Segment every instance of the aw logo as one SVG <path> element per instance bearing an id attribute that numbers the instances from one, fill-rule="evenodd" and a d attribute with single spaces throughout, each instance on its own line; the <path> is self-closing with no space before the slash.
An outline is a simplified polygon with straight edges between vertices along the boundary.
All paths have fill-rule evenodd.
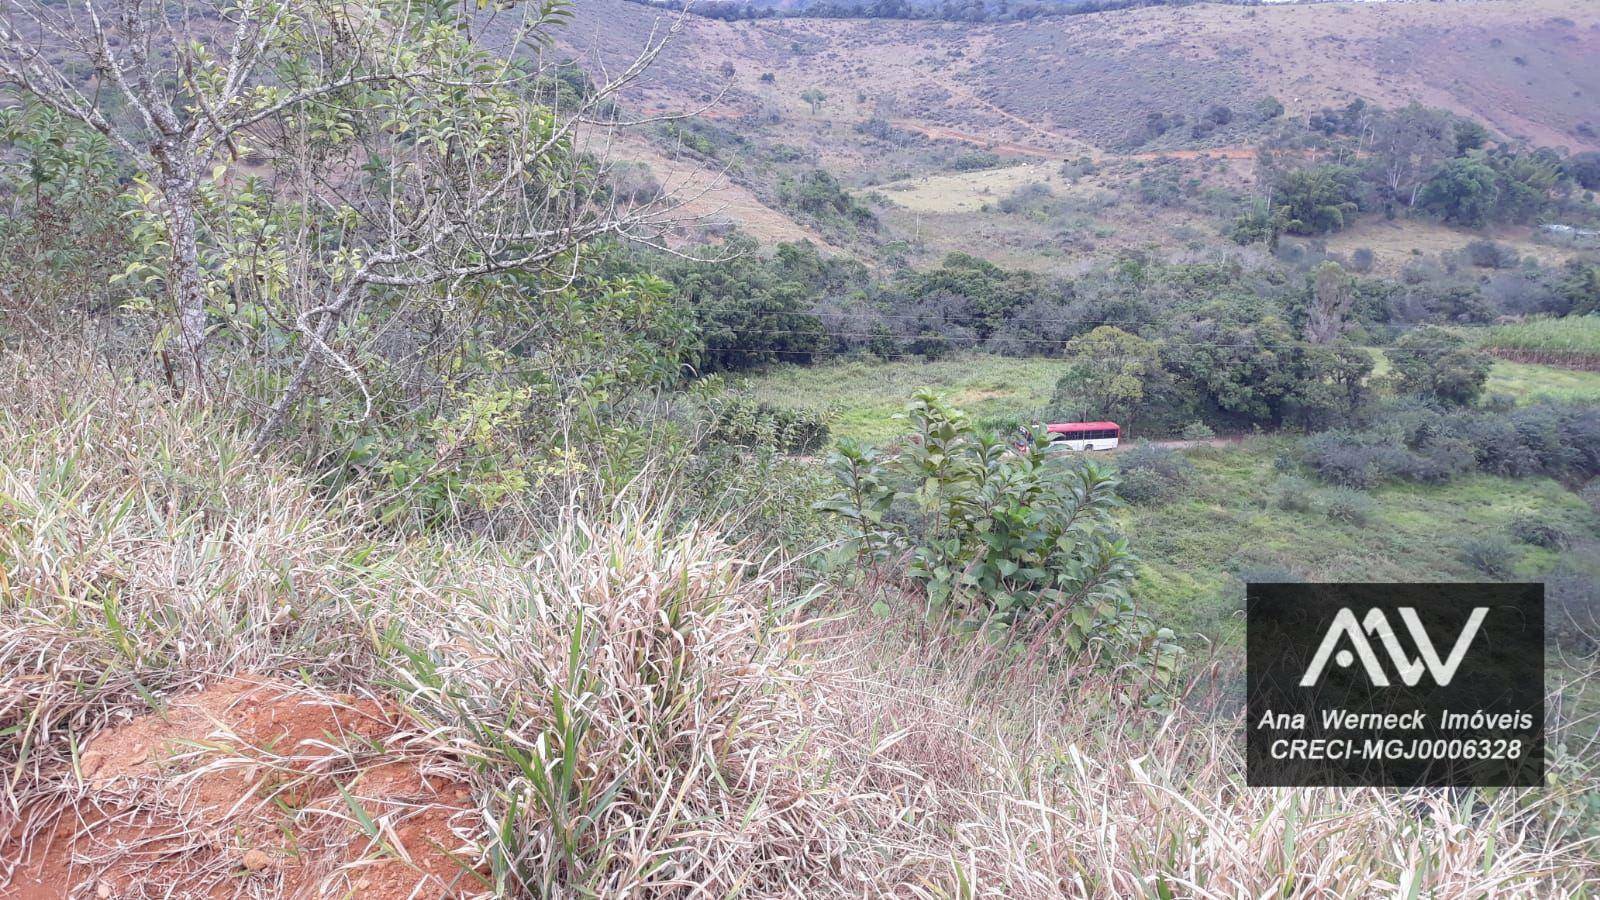
<path id="1" fill-rule="evenodd" d="M 1410 688 L 1418 685 L 1425 671 L 1439 687 L 1449 686 L 1489 611 L 1488 606 L 1473 607 L 1465 626 L 1457 637 L 1448 657 L 1441 660 L 1433 642 L 1414 607 L 1399 607 L 1397 611 L 1420 657 L 1411 659 L 1402 646 L 1383 609 L 1373 606 L 1359 622 L 1351 608 L 1344 607 L 1339 610 L 1299 682 L 1300 687 L 1313 687 L 1321 678 L 1330 658 L 1341 667 L 1348 668 L 1359 658 L 1372 684 L 1378 687 L 1389 687 L 1391 683 L 1368 638 L 1368 634 L 1379 641 L 1402 683 Z M 1349 649 L 1338 649 L 1342 642 L 1349 644 Z"/>
<path id="2" fill-rule="evenodd" d="M 1418 787 L 1512 786 L 1536 787 L 1544 784 L 1545 648 L 1544 590 L 1541 584 L 1355 583 L 1249 583 L 1246 592 L 1245 714 L 1247 781 L 1251 786 Z"/>

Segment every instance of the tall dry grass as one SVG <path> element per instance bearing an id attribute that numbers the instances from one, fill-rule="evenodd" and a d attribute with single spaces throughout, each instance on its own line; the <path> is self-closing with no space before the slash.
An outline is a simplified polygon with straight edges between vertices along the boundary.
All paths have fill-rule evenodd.
<path id="1" fill-rule="evenodd" d="M 801 594 L 792 571 L 710 523 L 669 524 L 638 505 L 572 506 L 536 541 L 494 544 L 467 535 L 401 539 L 376 528 L 358 504 L 331 505 L 284 465 L 251 460 L 228 423 L 89 365 L 8 357 L 0 368 L 0 750 L 5 815 L 67 802 L 83 787 L 73 768 L 74 750 L 100 730 L 203 683 L 248 671 L 303 682 L 306 689 L 374 695 L 405 710 L 410 729 L 393 752 L 428 755 L 469 785 L 486 827 L 466 836 L 462 858 L 485 893 L 524 896 L 978 897 L 1589 896 L 1600 886 L 1592 769 L 1568 758 L 1547 791 L 1254 790 L 1244 786 L 1239 724 L 1201 677 L 1180 704 L 1149 707 L 1136 679 L 1103 668 L 1021 667 L 882 619 L 854 616 L 852 597 Z"/>

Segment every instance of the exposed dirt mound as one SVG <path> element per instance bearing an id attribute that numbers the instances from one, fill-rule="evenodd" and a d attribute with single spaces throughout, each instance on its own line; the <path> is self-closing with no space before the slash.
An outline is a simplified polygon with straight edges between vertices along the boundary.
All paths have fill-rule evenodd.
<path id="1" fill-rule="evenodd" d="M 446 774 L 440 762 L 410 751 L 403 721 L 373 700 L 319 694 L 283 682 L 234 679 L 174 701 L 161 714 L 151 714 L 97 735 L 80 754 L 74 794 L 47 808 L 30 809 L 0 847 L 0 858 L 23 860 L 0 897 L 28 898 L 209 897 L 360 897 L 364 900 L 416 897 L 464 896 L 482 890 L 476 875 L 457 860 L 475 858 L 461 837 L 481 824 L 465 785 Z"/>

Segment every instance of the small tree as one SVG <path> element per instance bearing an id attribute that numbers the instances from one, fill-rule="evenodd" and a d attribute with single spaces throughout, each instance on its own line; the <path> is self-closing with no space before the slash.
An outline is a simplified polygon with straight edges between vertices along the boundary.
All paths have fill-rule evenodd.
<path id="1" fill-rule="evenodd" d="M 1454 405 L 1470 405 L 1482 394 L 1493 360 L 1469 344 L 1466 339 L 1442 329 L 1430 326 L 1414 330 L 1402 337 L 1388 353 L 1400 391 L 1431 397 Z"/>
<path id="2" fill-rule="evenodd" d="M 1048 435 L 1038 435 L 1021 447 L 978 433 L 964 415 L 924 392 L 906 410 L 911 433 L 891 458 L 844 441 L 828 462 L 840 490 L 818 506 L 843 521 L 849 565 L 907 560 L 906 573 L 926 590 L 929 617 L 980 630 L 996 642 L 1024 638 L 1031 653 L 1060 646 L 1074 654 L 1098 644 L 1145 655 L 1160 675 L 1170 673 L 1179 651 L 1167 629 L 1158 629 L 1133 609 L 1129 596 L 1135 562 L 1126 542 L 1116 533 L 1110 514 L 1116 503 L 1116 480 L 1094 463 L 1072 466 L 1049 450 Z M 896 502 L 915 510 L 911 516 L 888 514 Z"/>
<path id="3" fill-rule="evenodd" d="M 1496 172 L 1478 156 L 1468 156 L 1449 160 L 1435 172 L 1422 189 L 1420 199 L 1423 207 L 1438 214 L 1446 221 L 1469 227 L 1483 227 L 1496 206 Z"/>
<path id="4" fill-rule="evenodd" d="M 1311 299 L 1306 327 L 1306 340 L 1314 344 L 1329 344 L 1338 338 L 1345 328 L 1345 321 L 1354 303 L 1355 295 L 1353 279 L 1336 262 L 1324 261 L 1317 268 L 1312 278 Z"/>
<path id="5" fill-rule="evenodd" d="M 1128 411 L 1142 400 L 1145 377 L 1157 364 L 1157 348 L 1152 342 L 1114 327 L 1103 325 L 1070 341 L 1065 348 L 1070 365 L 1056 384 L 1053 406 L 1088 419 Z"/>
<path id="6" fill-rule="evenodd" d="M 263 447 L 326 368 L 336 372 L 370 399 L 361 351 L 408 329 L 392 328 L 378 310 L 428 308 L 444 319 L 467 299 L 511 288 L 506 277 L 528 278 L 532 298 L 556 296 L 586 271 L 584 249 L 607 237 L 654 242 L 674 225 L 671 198 L 631 207 L 604 190 L 611 163 L 579 149 L 608 143 L 584 130 L 616 128 L 611 97 L 641 74 L 681 26 L 681 18 L 608 83 L 579 91 L 547 89 L 572 75 L 569 62 L 542 54 L 552 29 L 571 15 L 565 0 L 545 0 L 520 7 L 511 39 L 490 48 L 472 37 L 477 6 L 456 1 L 394 5 L 367 0 L 331 5 L 295 0 L 198 0 L 198 5 L 124 0 L 108 11 L 99 0 L 0 0 L 0 71 L 41 104 L 106 136 L 137 175 L 136 195 L 149 216 L 138 230 L 148 263 L 129 273 L 171 300 L 172 330 L 192 386 L 205 393 L 207 342 L 221 332 L 263 358 L 272 392 L 259 434 Z M 233 171 L 235 161 L 253 155 L 272 167 L 271 181 Z M 73 67 L 96 70 L 98 90 L 84 93 Z"/>
<path id="7" fill-rule="evenodd" d="M 819 114 L 822 103 L 826 101 L 828 95 L 816 88 L 809 88 L 800 95 L 800 98 L 810 104 L 813 115 Z"/>
<path id="8" fill-rule="evenodd" d="M 1419 191 L 1435 165 L 1456 153 L 1455 133 L 1447 113 L 1412 102 L 1405 107 L 1380 115 L 1373 125 L 1372 152 L 1390 199 L 1412 207 L 1417 204 Z"/>
<path id="9" fill-rule="evenodd" d="M 1322 165 L 1284 171 L 1275 179 L 1274 194 L 1277 207 L 1275 213 L 1283 230 L 1292 234 L 1311 235 L 1341 230 L 1359 209 L 1355 196 L 1356 176 L 1349 168 L 1336 165 Z"/>

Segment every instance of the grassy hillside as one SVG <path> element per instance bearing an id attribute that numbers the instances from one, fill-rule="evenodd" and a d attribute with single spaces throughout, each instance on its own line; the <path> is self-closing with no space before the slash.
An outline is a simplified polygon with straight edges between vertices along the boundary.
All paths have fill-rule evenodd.
<path id="1" fill-rule="evenodd" d="M 1512 4 L 1461 0 L 1449 3 L 1331 3 L 1246 6 L 1219 4 L 1148 8 L 999 25 L 863 20 L 786 19 L 736 23 L 691 19 L 681 48 L 668 53 L 667 68 L 643 90 L 652 99 L 694 99 L 714 85 L 727 84 L 729 106 L 743 114 L 771 109 L 803 120 L 810 111 L 798 95 L 809 86 L 830 94 L 821 118 L 849 123 L 882 106 L 897 120 L 969 133 L 979 141 L 1020 143 L 1063 154 L 1082 141 L 1106 149 L 1120 141 L 1147 111 L 1188 112 L 1217 100 L 1243 108 L 1266 94 L 1276 95 L 1297 114 L 1359 98 L 1397 107 L 1413 99 L 1477 117 L 1508 136 L 1578 148 L 1600 146 L 1578 127 L 1594 116 L 1588 98 L 1600 95 L 1600 79 L 1588 62 L 1600 46 L 1595 8 L 1576 0 L 1541 0 Z M 660 12 L 621 0 L 586 0 L 570 47 L 592 52 L 594 34 L 644 35 Z M 734 62 L 735 74 L 726 80 L 717 71 L 724 60 Z"/>
<path id="2" fill-rule="evenodd" d="M 834 894 L 976 896 L 975 885 L 1011 897 L 1174 895 L 1200 883 L 1275 895 L 1307 881 L 1351 897 L 1409 883 L 1426 893 L 1568 895 L 1597 878 L 1572 803 L 1591 783 L 1573 760 L 1550 791 L 1470 793 L 1423 816 L 1398 792 L 1245 791 L 1238 729 L 1215 679 L 1196 680 L 1177 706 L 1110 671 L 1022 663 L 974 644 L 925 641 L 913 610 L 868 617 L 846 588 L 795 593 L 792 572 L 753 558 L 717 530 L 615 505 L 585 513 L 581 500 L 540 540 L 494 543 L 466 533 L 400 539 L 377 528 L 359 502 L 329 503 L 287 466 L 250 457 L 233 422 L 58 354 L 47 365 L 10 358 L 0 375 L 0 660 L 0 761 L 9 773 L 0 796 L 21 823 L 0 837 L 0 889 L 51 897 L 100 885 L 116 896 L 155 882 L 182 894 L 238 883 L 263 896 L 546 896 L 580 888 L 599 897 L 699 890 L 721 896 L 794 897 Z M 116 825 L 79 826 L 82 811 L 116 808 Z M 126 852 L 126 844 L 184 846 L 158 858 Z"/>
<path id="3" fill-rule="evenodd" d="M 1259 174 L 1255 149 L 1284 119 L 1261 119 L 1253 105 L 1269 95 L 1284 103 L 1286 120 L 1360 100 L 1389 109 L 1417 101 L 1481 121 L 1505 138 L 1580 151 L 1600 143 L 1587 99 L 1600 93 L 1588 59 L 1600 50 L 1600 22 L 1591 6 L 1572 0 L 1508 4 L 1467 0 L 1447 3 L 1200 4 L 1127 10 L 1009 24 L 803 18 L 737 22 L 688 17 L 647 77 L 622 95 L 626 106 L 645 115 L 695 113 L 701 121 L 736 134 L 747 144 L 715 154 L 658 162 L 674 145 L 620 151 L 670 175 L 697 170 L 684 184 L 733 183 L 709 197 L 741 212 L 730 217 L 766 237 L 818 236 L 816 225 L 782 206 L 777 183 L 815 168 L 826 169 L 872 202 L 887 228 L 867 241 L 822 234 L 849 252 L 876 257 L 879 244 L 897 244 L 896 256 L 925 265 L 952 251 L 973 252 L 1005 265 L 1069 273 L 1089 258 L 1152 249 L 1166 256 L 1243 252 L 1221 234 Z M 1376 269 L 1392 275 L 1417 256 L 1454 252 L 1484 235 L 1422 219 L 1368 216 L 1326 239 L 1332 252 L 1373 251 Z M 620 52 L 673 25 L 666 12 L 623 0 L 587 0 L 560 48 L 599 71 L 616 71 L 625 61 Z M 1493 238 L 1545 263 L 1561 263 L 1574 251 L 1543 241 L 1525 225 L 1498 229 Z M 995 211 L 1015 190 L 1044 186 L 1056 195 L 1023 214 Z M 1019 165 L 978 171 L 952 168 L 953 160 L 974 152 Z M 1189 127 L 1220 105 L 1232 110 L 1232 120 L 1199 133 Z M 1141 131 L 1153 113 L 1186 122 L 1155 135 Z M 1096 171 L 1062 178 L 1063 160 L 1094 159 Z M 1159 202 L 1143 196 L 1151 179 L 1173 185 Z M 689 209 L 711 213 L 719 203 L 696 203 Z"/>
<path id="4" fill-rule="evenodd" d="M 1438 485 L 1394 484 L 1370 490 L 1371 507 L 1361 521 L 1342 521 L 1324 511 L 1328 489 L 1296 482 L 1303 477 L 1291 465 L 1286 472 L 1279 460 L 1293 456 L 1293 439 L 1259 438 L 1224 447 L 1187 451 L 1194 473 L 1178 500 L 1157 506 L 1130 508 L 1125 523 L 1144 561 L 1138 596 L 1180 629 L 1218 635 L 1231 644 L 1242 640 L 1243 579 L 1292 577 L 1312 581 L 1473 581 L 1483 575 L 1461 556 L 1469 541 L 1508 537 L 1510 521 L 1519 516 L 1534 516 L 1580 534 L 1595 534 L 1600 523 L 1580 497 L 1549 478 L 1509 479 L 1477 475 Z M 1563 561 L 1600 573 L 1592 548 L 1568 553 L 1519 544 L 1515 549 L 1515 575 L 1535 579 Z M 1284 493 L 1306 487 L 1308 509 L 1284 508 Z"/>
<path id="5" fill-rule="evenodd" d="M 1050 400 L 1062 363 L 1049 359 L 1000 357 L 981 354 L 963 354 L 930 363 L 913 360 L 844 362 L 836 365 L 782 366 L 747 381 L 743 388 L 758 400 L 785 407 L 809 409 L 829 414 L 833 434 L 875 444 L 886 440 L 903 430 L 896 417 L 919 389 L 933 389 L 979 420 L 1002 420 L 1027 417 Z"/>

